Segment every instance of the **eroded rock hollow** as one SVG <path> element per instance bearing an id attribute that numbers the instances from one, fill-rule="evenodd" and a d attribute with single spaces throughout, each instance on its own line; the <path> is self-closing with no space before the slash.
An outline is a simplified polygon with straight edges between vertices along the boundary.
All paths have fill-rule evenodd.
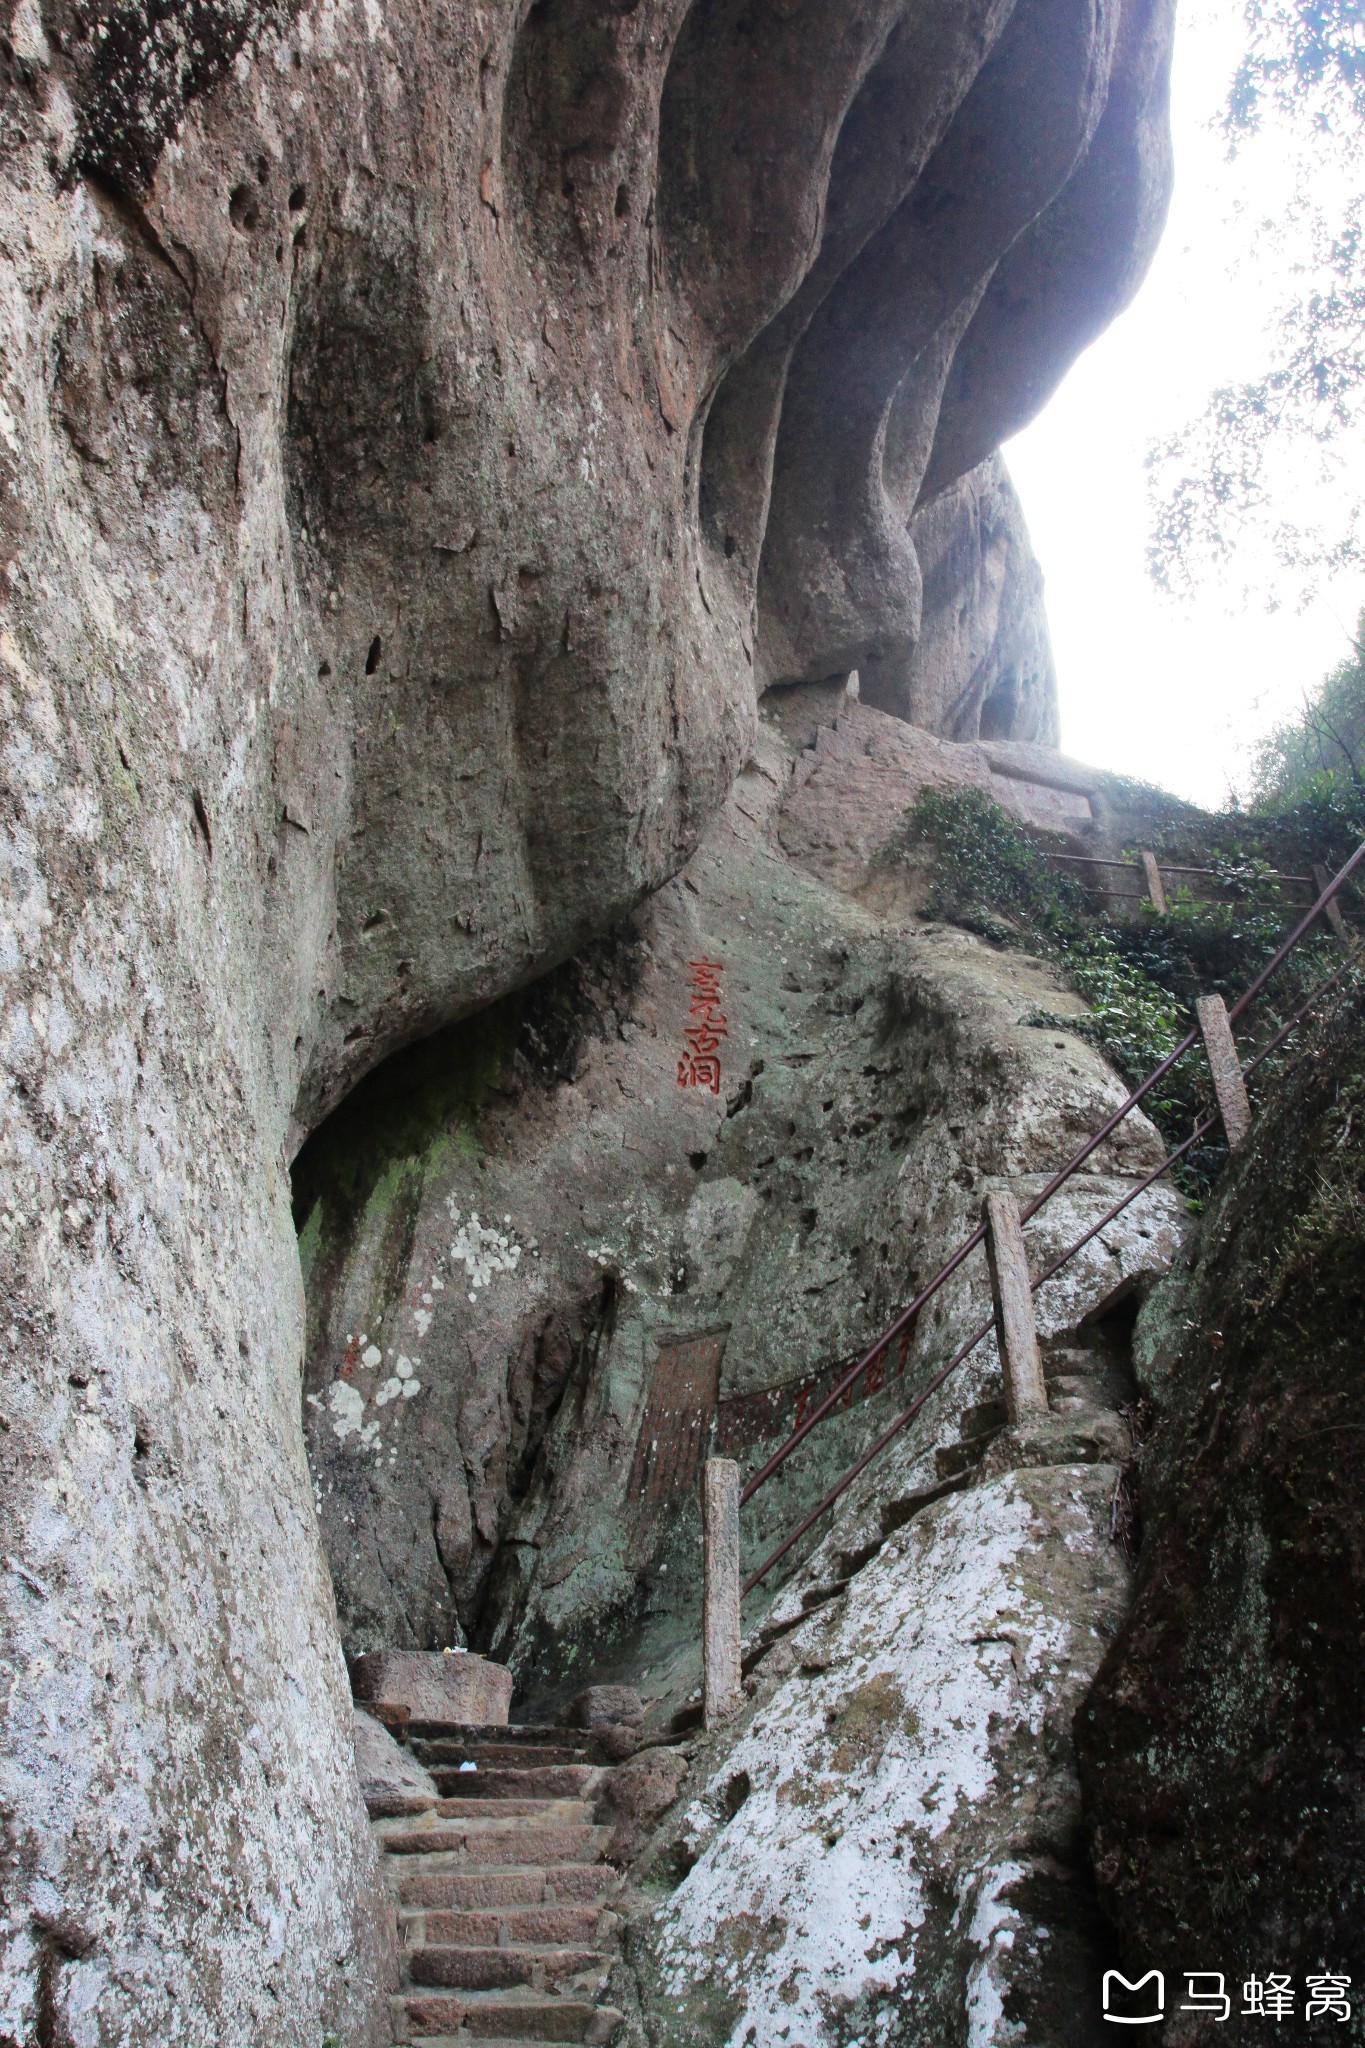
<path id="1" fill-rule="evenodd" d="M 389 1932 L 354 1770 L 348 1687 L 302 1430 L 304 1307 L 288 1170 L 305 1136 L 388 1054 L 488 1007 L 615 927 L 686 864 L 754 750 L 761 693 L 858 673 L 865 703 L 958 741 L 1054 741 L 1055 713 L 1036 573 L 995 454 L 1141 278 L 1166 199 L 1166 0 L 855 0 L 587 0 L 137 5 L 18 0 L 0 41 L 0 674 L 4 730 L 2 1480 L 6 1531 L 0 2042 L 353 2044 L 385 2038 Z M 485 1423 L 504 1465 L 536 1450 L 534 1374 L 521 1420 Z M 739 1228 L 716 1196 L 693 1257 L 700 1269 Z M 516 1488 L 451 1511 L 503 1515 Z"/>

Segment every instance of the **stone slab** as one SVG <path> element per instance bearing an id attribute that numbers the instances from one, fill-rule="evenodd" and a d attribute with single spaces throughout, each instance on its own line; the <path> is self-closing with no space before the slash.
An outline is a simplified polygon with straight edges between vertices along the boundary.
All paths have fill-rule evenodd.
<path id="1" fill-rule="evenodd" d="M 507 1725 L 514 1683 L 511 1671 L 474 1654 L 386 1650 L 358 1655 L 351 1664 L 353 1698 L 368 1710 L 405 1708 L 412 1720 L 503 1726 Z"/>

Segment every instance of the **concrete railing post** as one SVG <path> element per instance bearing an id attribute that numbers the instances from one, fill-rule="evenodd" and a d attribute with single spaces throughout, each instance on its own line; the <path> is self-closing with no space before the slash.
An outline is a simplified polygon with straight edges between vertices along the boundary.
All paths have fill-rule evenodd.
<path id="1" fill-rule="evenodd" d="M 1334 896 L 1327 903 L 1323 914 L 1335 935 L 1344 942 L 1349 943 L 1349 933 L 1338 897 Z M 1331 879 L 1325 867 L 1315 862 L 1312 867 L 1312 873 L 1319 895 L 1327 888 Z"/>
<path id="2" fill-rule="evenodd" d="M 709 1459 L 703 1467 L 704 1593 L 703 1610 L 704 1724 L 709 1730 L 731 1714 L 739 1704 L 741 1677 L 740 1466 L 731 1459 Z"/>
<path id="3" fill-rule="evenodd" d="M 1218 1107 L 1229 1148 L 1236 1149 L 1245 1139 L 1251 1125 L 1251 1109 L 1237 1049 L 1223 997 L 1212 995 L 1197 999 L 1195 1008 L 1214 1085 Z"/>
<path id="4" fill-rule="evenodd" d="M 1165 914 L 1168 908 L 1164 887 L 1156 857 L 1153 852 L 1144 850 L 1139 854 L 1149 899 L 1158 913 Z"/>
<path id="5" fill-rule="evenodd" d="M 1008 1418 L 1014 1424 L 1032 1415 L 1046 1414 L 1048 1406 L 1037 1334 L 1024 1239 L 1017 1201 L 1008 1189 L 991 1191 L 985 1202 L 986 1240 Z"/>

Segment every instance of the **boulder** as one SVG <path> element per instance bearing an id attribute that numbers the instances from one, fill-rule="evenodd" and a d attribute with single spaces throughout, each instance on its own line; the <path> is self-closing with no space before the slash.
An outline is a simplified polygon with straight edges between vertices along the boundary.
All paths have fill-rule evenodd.
<path id="1" fill-rule="evenodd" d="M 615 1824 L 607 1852 L 607 1859 L 621 1868 L 633 1861 L 668 1810 L 676 1802 L 689 1769 L 687 1758 L 676 1748 L 650 1748 L 612 1769 L 606 1779 L 604 1794 L 609 1819 Z"/>
<path id="2" fill-rule="evenodd" d="M 506 1725 L 514 1684 L 512 1672 L 470 1652 L 420 1652 L 387 1650 L 358 1655 L 350 1666 L 354 1699 L 364 1706 L 406 1709 L 410 1720 L 450 1722 L 465 1725 Z"/>
<path id="3" fill-rule="evenodd" d="M 565 1726 L 587 1730 L 593 1730 L 610 1726 L 639 1727 L 643 1721 L 643 1706 L 639 1692 L 625 1684 L 603 1684 L 586 1687 L 572 1702 L 564 1715 Z"/>
<path id="4" fill-rule="evenodd" d="M 371 1819 L 415 1814 L 431 1810 L 439 1797 L 436 1785 L 424 1767 L 396 1742 L 390 1731 L 368 1713 L 357 1707 L 354 1711 L 356 1769 L 366 1807 Z"/>

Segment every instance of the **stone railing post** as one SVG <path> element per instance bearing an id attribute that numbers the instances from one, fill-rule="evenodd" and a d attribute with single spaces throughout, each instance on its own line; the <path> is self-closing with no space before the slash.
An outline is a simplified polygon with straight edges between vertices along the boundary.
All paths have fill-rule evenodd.
<path id="1" fill-rule="evenodd" d="M 1017 1201 L 1008 1189 L 989 1192 L 985 1202 L 986 1240 L 1008 1418 L 1012 1424 L 1049 1411 L 1039 1348 L 1024 1240 Z"/>
<path id="2" fill-rule="evenodd" d="M 1153 852 L 1144 850 L 1139 854 L 1148 896 L 1157 913 L 1166 914 L 1168 907 L 1164 887 L 1156 856 Z"/>
<path id="3" fill-rule="evenodd" d="M 1197 999 L 1195 1008 L 1214 1085 L 1219 1112 L 1230 1149 L 1236 1149 L 1244 1140 L 1251 1125 L 1251 1109 L 1237 1049 L 1223 998 L 1217 994 Z"/>
<path id="4" fill-rule="evenodd" d="M 703 1670 L 704 1726 L 710 1729 L 731 1714 L 739 1704 L 741 1676 L 740 1467 L 734 1460 L 714 1458 L 705 1463 L 703 1479 L 704 1590 L 703 1601 Z"/>

